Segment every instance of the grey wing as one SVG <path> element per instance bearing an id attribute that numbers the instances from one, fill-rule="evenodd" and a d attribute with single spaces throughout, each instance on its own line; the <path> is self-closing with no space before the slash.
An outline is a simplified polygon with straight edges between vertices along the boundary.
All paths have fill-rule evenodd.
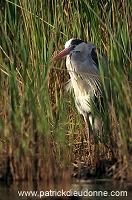
<path id="1" fill-rule="evenodd" d="M 90 87 L 96 96 L 101 95 L 101 84 L 99 76 L 99 71 L 96 66 L 93 63 L 85 62 L 81 65 L 81 69 L 77 70 L 81 73 L 78 73 L 78 77 L 80 77 L 80 81 L 81 85 L 85 88 L 86 92 L 88 88 L 89 90 L 89 86 Z"/>
<path id="2" fill-rule="evenodd" d="M 101 83 L 99 75 L 100 76 L 98 57 L 96 52 L 95 49 L 95 47 L 91 52 L 91 53 L 87 58 L 81 65 L 81 67 L 78 67 L 78 71 L 79 69 L 81 73 L 79 75 L 81 79 L 84 83 L 82 84 L 85 84 L 85 89 L 87 84 L 90 86 L 94 93 L 96 97 L 100 96 L 102 94 L 101 89 Z M 107 68 L 107 62 L 106 57 L 103 53 L 102 56 L 102 63 L 103 67 Z"/>

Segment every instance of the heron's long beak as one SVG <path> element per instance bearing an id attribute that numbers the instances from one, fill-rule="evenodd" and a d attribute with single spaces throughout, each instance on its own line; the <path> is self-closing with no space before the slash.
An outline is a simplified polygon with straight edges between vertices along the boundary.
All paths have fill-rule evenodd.
<path id="1" fill-rule="evenodd" d="M 73 46 L 70 47 L 63 50 L 52 59 L 51 58 L 51 62 L 52 62 L 61 58 L 69 54 L 70 54 L 70 52 L 73 48 Z"/>

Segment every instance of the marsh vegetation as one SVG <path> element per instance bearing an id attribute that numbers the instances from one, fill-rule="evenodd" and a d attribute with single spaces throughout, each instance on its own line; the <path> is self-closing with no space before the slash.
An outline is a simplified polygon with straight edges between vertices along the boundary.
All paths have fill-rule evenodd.
<path id="1" fill-rule="evenodd" d="M 37 180 L 41 180 L 47 183 L 53 183 L 61 180 L 70 181 L 72 176 L 79 178 L 101 178 L 105 177 L 131 181 L 132 171 L 132 81 L 131 54 L 131 43 L 130 36 L 131 32 L 130 5 L 130 0 L 115 1 L 71 0 L 66 1 L 64 0 L 38 0 L 26 1 L 14 0 L 10 1 L 6 0 L 1 2 L 0 20 L 1 24 L 0 31 L 1 35 L 0 40 L 0 174 L 1 180 L 25 180 L 30 181 Z M 103 120 L 104 126 L 104 133 L 101 139 L 94 137 L 88 145 L 85 135 L 85 125 L 75 106 L 73 95 L 65 91 L 65 84 L 69 77 L 68 73 L 65 67 L 65 58 L 56 63 L 50 63 L 51 58 L 64 48 L 64 43 L 71 38 L 77 38 L 86 41 L 90 41 L 98 46 L 107 55 L 109 64 L 107 74 L 101 69 L 104 104 L 104 111 L 102 112 L 93 107 L 93 111 Z M 110 92 L 107 92 L 106 85 L 109 85 Z"/>

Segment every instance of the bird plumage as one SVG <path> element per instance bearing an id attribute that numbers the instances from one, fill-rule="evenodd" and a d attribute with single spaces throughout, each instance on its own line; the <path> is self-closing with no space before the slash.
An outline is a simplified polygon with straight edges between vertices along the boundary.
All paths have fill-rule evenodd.
<path id="1" fill-rule="evenodd" d="M 55 60 L 61 57 L 61 53 L 63 55 L 67 55 L 66 62 L 66 66 L 69 72 L 70 78 L 70 80 L 68 84 L 68 89 L 73 89 L 74 93 L 75 101 L 77 108 L 80 114 L 82 114 L 88 125 L 89 121 L 95 132 L 97 133 L 101 132 L 101 123 L 100 119 L 96 116 L 95 115 L 93 120 L 93 118 L 92 111 L 90 105 L 91 100 L 97 107 L 97 99 L 101 98 L 102 92 L 100 78 L 99 79 L 100 72 L 99 68 L 100 68 L 98 60 L 98 54 L 99 50 L 95 45 L 91 43 L 87 43 L 81 40 L 75 39 L 70 39 L 70 40 L 66 42 L 65 46 L 65 50 L 64 50 L 54 58 L 52 59 Z M 102 57 L 102 61 L 105 63 L 105 55 L 101 53 Z"/>

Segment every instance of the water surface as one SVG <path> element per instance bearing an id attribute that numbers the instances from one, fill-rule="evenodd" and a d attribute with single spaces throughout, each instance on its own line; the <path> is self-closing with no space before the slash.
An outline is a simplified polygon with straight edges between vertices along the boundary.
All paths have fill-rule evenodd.
<path id="1" fill-rule="evenodd" d="M 125 199 L 126 200 L 131 200 L 132 198 L 132 190 L 130 190 L 126 189 L 125 185 L 121 185 L 119 182 L 115 182 L 110 180 L 102 180 L 90 181 L 92 180 L 84 181 L 79 181 L 75 180 L 72 184 L 68 183 L 50 184 L 51 185 L 40 182 L 41 183 L 28 183 L 26 182 L 10 184 L 10 185 L 5 184 L 1 183 L 0 186 L 0 200 L 20 200 L 24 199 L 28 200 L 37 199 L 44 199 L 42 200 L 49 199 L 55 199 L 59 200 L 64 199 L 87 200 L 85 199 L 92 200 L 102 200 L 106 199 L 108 200 L 112 200 L 116 199 L 121 200 Z M 76 196 L 74 198 L 69 196 L 73 194 Z M 58 197 L 54 197 L 53 195 L 54 195 L 58 194 Z M 63 193 L 63 197 L 59 196 Z M 115 196 L 111 196 L 111 194 L 113 195 Z M 46 195 L 48 196 L 43 196 Z"/>

